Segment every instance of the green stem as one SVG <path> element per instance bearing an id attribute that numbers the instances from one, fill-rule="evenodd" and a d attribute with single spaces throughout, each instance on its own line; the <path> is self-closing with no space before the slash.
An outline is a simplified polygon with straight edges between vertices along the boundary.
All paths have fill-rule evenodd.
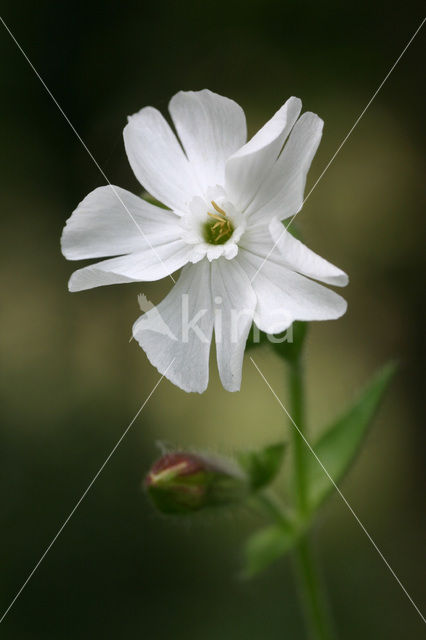
<path id="1" fill-rule="evenodd" d="M 306 616 L 311 637 L 317 640 L 332 640 L 333 635 L 318 570 L 308 535 L 303 533 L 300 538 L 295 549 L 295 556 L 300 582 Z M 297 428 L 293 424 L 291 429 L 293 448 L 297 503 L 298 515 L 301 523 L 305 522 L 309 507 L 309 502 L 306 467 L 306 445 L 301 434 L 306 435 L 305 418 L 304 395 L 303 364 L 300 357 L 290 364 L 290 414 Z"/>
<path id="2" fill-rule="evenodd" d="M 296 361 L 292 362 L 290 366 L 289 378 L 290 396 L 290 415 L 294 423 L 291 428 L 293 446 L 294 466 L 296 478 L 297 498 L 297 505 L 300 517 L 306 516 L 308 505 L 307 484 L 305 459 L 306 453 L 306 445 L 301 434 L 304 434 L 305 428 L 304 386 L 303 381 L 303 366 L 300 356 Z"/>
<path id="3" fill-rule="evenodd" d="M 318 640 L 332 640 L 334 637 L 328 610 L 323 591 L 323 586 L 321 582 L 316 562 L 310 540 L 305 533 L 300 539 L 295 550 L 295 558 L 304 610 L 308 629 L 313 639 Z"/>

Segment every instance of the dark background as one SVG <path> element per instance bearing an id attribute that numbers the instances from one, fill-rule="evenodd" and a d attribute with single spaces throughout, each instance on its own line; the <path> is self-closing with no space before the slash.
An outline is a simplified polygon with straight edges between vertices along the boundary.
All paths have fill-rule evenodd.
<path id="1" fill-rule="evenodd" d="M 169 286 L 168 282 L 111 287 L 70 295 L 65 284 L 74 267 L 60 255 L 59 238 L 65 220 L 86 193 L 105 181 L 4 28 L 0 24 L 2 279 L 0 483 L 2 543 L 0 547 L 0 614 L 6 608 L 159 377 L 137 345 L 127 341 L 138 312 L 137 295 L 140 291 L 158 303 Z M 305 107 L 325 119 L 324 137 L 309 177 L 312 185 L 422 20 L 421 4 L 257 1 L 156 2 L 2 2 L 2 16 L 113 184 L 140 191 L 125 157 L 121 134 L 127 115 L 151 104 L 165 112 L 169 98 L 178 90 L 207 88 L 236 99 L 245 109 L 251 134 L 291 95 L 301 96 Z M 289 558 L 249 583 L 238 579 L 241 543 L 259 522 L 239 511 L 196 519 L 192 524 L 172 523 L 156 515 L 140 489 L 141 478 L 158 453 L 155 440 L 225 452 L 275 441 L 288 429 L 279 406 L 247 360 L 241 394 L 228 394 L 220 386 L 214 364 L 209 389 L 203 396 L 187 395 L 164 380 L 4 621 L 0 636 L 12 640 L 73 638 L 303 639 L 304 631 Z M 422 180 L 424 173 L 420 138 L 425 106 L 421 101 L 424 37 L 421 31 L 297 218 L 308 245 L 350 273 L 349 311 L 340 321 L 315 324 L 309 338 L 309 415 L 313 430 L 319 429 L 343 407 L 375 369 L 390 358 L 399 358 L 400 369 L 359 459 L 341 488 L 415 601 L 421 605 L 424 588 L 424 461 L 422 365 Z M 316 532 L 317 544 L 341 639 L 420 638 L 423 630 L 420 618 L 345 506 L 335 495 L 322 513 Z M 256 358 L 274 388 L 286 399 L 286 387 L 281 365 L 265 347 Z"/>

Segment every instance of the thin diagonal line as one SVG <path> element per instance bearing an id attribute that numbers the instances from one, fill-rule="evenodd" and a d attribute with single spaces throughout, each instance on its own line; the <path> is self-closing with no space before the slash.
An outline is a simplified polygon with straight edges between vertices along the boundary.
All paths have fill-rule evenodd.
<path id="1" fill-rule="evenodd" d="M 21 587 L 18 591 L 0 619 L 1 624 L 29 582 L 60 535 L 88 493 L 119 446 L 142 411 L 163 379 L 174 360 L 173 358 L 164 373 L 159 379 L 131 421 L 103 463 L 75 505 L 48 546 L 47 547 Z"/>
<path id="2" fill-rule="evenodd" d="M 2 17 L 0 15 L 0 20 L 12 39 L 27 62 L 62 115 L 86 151 L 101 174 L 113 191 L 114 194 L 121 204 L 142 236 L 163 266 L 165 270 L 165 275 L 168 275 L 175 284 L 175 280 L 168 270 L 164 262 L 157 252 L 140 226 L 120 196 L 115 187 L 110 181 L 88 147 L 51 91 L 29 58 L 18 41 L 9 28 Z"/>
<path id="3" fill-rule="evenodd" d="M 291 218 L 289 222 L 284 228 L 267 255 L 264 259 L 254 275 L 251 279 L 251 283 L 255 279 L 265 263 L 269 258 L 285 233 L 286 233 L 296 217 L 301 211 L 303 206 L 321 180 L 352 133 L 363 117 L 373 101 L 376 97 L 382 88 L 421 29 L 426 19 L 424 18 L 384 78 L 360 114 L 351 128 L 346 135 L 314 184 L 304 199 L 300 208 Z"/>
<path id="4" fill-rule="evenodd" d="M 402 583 L 376 543 L 346 498 L 329 473 L 311 445 L 308 441 L 303 433 L 295 422 L 262 372 L 250 355 L 250 360 L 285 413 L 312 454 L 339 495 L 342 500 L 353 516 L 387 567 L 406 596 L 421 618 L 424 623 L 426 623 L 426 619 Z"/>

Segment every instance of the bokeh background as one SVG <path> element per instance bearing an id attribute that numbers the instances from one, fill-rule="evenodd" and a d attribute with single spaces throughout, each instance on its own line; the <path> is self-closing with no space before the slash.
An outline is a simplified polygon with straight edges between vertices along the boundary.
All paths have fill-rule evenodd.
<path id="1" fill-rule="evenodd" d="M 0 482 L 2 544 L 0 548 L 0 608 L 3 612 L 159 377 L 137 345 L 129 342 L 131 327 L 138 314 L 138 292 L 159 303 L 170 283 L 129 284 L 70 295 L 65 284 L 75 265 L 66 262 L 59 250 L 60 229 L 78 202 L 104 180 L 4 28 L 0 26 L 2 278 Z M 325 133 L 308 181 L 312 185 L 421 21 L 421 4 L 253 1 L 41 2 L 2 2 L 2 16 L 112 182 L 136 192 L 140 190 L 126 160 L 121 134 L 127 116 L 148 104 L 166 111 L 168 100 L 178 90 L 208 88 L 236 99 L 245 108 L 251 134 L 291 95 L 301 96 L 306 107 L 325 118 Z M 204 396 L 187 395 L 164 380 L 6 618 L 0 636 L 11 640 L 75 638 L 302 639 L 305 635 L 289 558 L 249 583 L 238 579 L 241 543 L 260 522 L 239 510 L 182 524 L 157 517 L 140 488 L 142 476 L 158 454 L 157 441 L 225 453 L 282 439 L 289 427 L 272 395 L 247 360 L 240 394 L 228 394 L 221 387 L 213 364 L 210 385 Z M 424 462 L 422 363 L 422 151 L 419 135 L 424 118 L 421 91 L 423 76 L 424 33 L 420 33 L 306 204 L 297 221 L 308 245 L 349 272 L 348 313 L 340 321 L 313 325 L 309 340 L 309 416 L 313 433 L 321 430 L 383 362 L 398 357 L 401 366 L 359 459 L 342 485 L 343 491 L 415 601 L 421 604 L 424 594 Z M 335 495 L 323 511 L 314 532 L 341 639 L 421 638 L 423 630 L 421 620 L 343 503 Z M 272 352 L 261 347 L 256 359 L 275 389 L 286 399 L 285 371 Z"/>

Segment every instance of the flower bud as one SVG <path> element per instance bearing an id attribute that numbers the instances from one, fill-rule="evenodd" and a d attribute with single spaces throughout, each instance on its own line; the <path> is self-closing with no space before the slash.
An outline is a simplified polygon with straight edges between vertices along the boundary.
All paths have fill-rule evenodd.
<path id="1" fill-rule="evenodd" d="M 195 512 L 207 507 L 225 505 L 241 502 L 247 497 L 249 489 L 249 482 L 241 470 L 229 460 L 219 459 L 211 459 L 202 455 L 183 452 L 177 452 L 164 455 L 154 463 L 145 480 L 145 485 L 149 494 L 157 507 L 161 512 L 169 514 L 187 514 Z"/>

